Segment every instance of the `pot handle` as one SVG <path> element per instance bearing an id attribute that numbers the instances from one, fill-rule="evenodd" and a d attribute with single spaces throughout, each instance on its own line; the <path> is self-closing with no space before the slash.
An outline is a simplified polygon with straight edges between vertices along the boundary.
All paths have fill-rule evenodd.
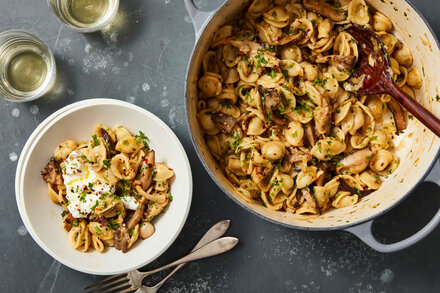
<path id="1" fill-rule="evenodd" d="M 345 231 L 352 233 L 356 236 L 366 244 L 378 252 L 387 253 L 395 252 L 404 249 L 413 245 L 424 238 L 429 234 L 437 227 L 440 222 L 440 208 L 435 215 L 428 224 L 415 234 L 401 241 L 391 244 L 384 244 L 377 241 L 374 237 L 372 233 L 372 225 L 374 220 L 369 221 L 356 226 L 345 229 Z M 438 159 L 430 173 L 424 181 L 432 182 L 440 185 L 438 175 L 440 171 L 440 165 Z"/>
<path id="2" fill-rule="evenodd" d="M 194 26 L 195 31 L 196 35 L 196 39 L 198 39 L 201 33 L 202 29 L 210 18 L 211 16 L 215 14 L 216 10 L 209 12 L 205 12 L 198 9 L 194 3 L 194 0 L 184 0 L 187 10 Z"/>

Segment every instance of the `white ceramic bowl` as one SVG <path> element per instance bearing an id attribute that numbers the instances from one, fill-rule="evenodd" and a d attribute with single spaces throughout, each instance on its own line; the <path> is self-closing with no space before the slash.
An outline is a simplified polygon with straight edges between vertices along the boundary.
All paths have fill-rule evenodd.
<path id="1" fill-rule="evenodd" d="M 146 110 L 131 104 L 117 100 L 107 99 L 94 99 L 77 103 L 73 106 L 68 106 L 47 118 L 31 136 L 22 153 L 17 167 L 16 182 L 16 198 L 20 213 L 26 228 L 34 239 L 44 250 L 58 261 L 71 268 L 82 272 L 102 275 L 117 274 L 139 268 L 151 262 L 163 253 L 173 242 L 180 232 L 186 220 L 190 207 L 192 195 L 192 177 L 189 162 L 184 149 L 178 139 L 168 126 L 158 118 Z M 107 248 L 103 254 L 93 250 L 83 253 L 70 247 L 61 220 L 62 207 L 52 202 L 46 194 L 46 184 L 42 179 L 40 173 L 52 155 L 54 149 L 62 141 L 68 138 L 83 140 L 90 136 L 94 127 L 98 122 L 111 127 L 118 125 L 123 125 L 133 132 L 142 131 L 151 139 L 151 146 L 156 152 L 156 159 L 167 163 L 175 172 L 176 176 L 171 185 L 173 200 L 164 214 L 157 218 L 154 223 L 156 231 L 151 238 L 139 241 L 125 254 L 113 248 Z"/>

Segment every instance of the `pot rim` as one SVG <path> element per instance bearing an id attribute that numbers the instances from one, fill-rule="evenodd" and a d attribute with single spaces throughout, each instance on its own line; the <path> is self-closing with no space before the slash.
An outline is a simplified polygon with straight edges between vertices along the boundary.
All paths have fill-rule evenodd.
<path id="1" fill-rule="evenodd" d="M 226 190 L 226 189 L 219 181 L 208 166 L 197 146 L 192 129 L 191 128 L 188 112 L 188 76 L 190 69 L 193 65 L 194 53 L 195 49 L 199 44 L 199 42 L 206 29 L 210 24 L 212 20 L 218 13 L 222 9 L 233 0 L 227 0 L 209 16 L 199 32 L 199 37 L 196 37 L 193 49 L 188 63 L 184 89 L 185 93 L 185 100 L 184 100 L 186 120 L 187 125 L 190 135 L 191 141 L 199 159 L 207 172 L 211 178 L 221 190 L 225 194 L 241 207 L 255 215 L 269 222 L 289 228 L 306 231 L 333 231 L 344 230 L 367 222 L 372 221 L 378 217 L 383 215 L 396 207 L 412 193 L 425 179 L 429 174 L 440 156 L 440 146 L 438 149 L 434 159 L 430 164 L 418 182 L 411 187 L 404 195 L 399 198 L 391 205 L 383 210 L 363 219 L 339 226 L 317 227 L 308 227 L 289 224 L 275 220 L 257 212 L 251 209 Z M 410 0 L 403 0 L 413 9 L 425 24 L 436 43 L 438 48 L 440 48 L 440 42 L 436 34 L 427 20 Z"/>

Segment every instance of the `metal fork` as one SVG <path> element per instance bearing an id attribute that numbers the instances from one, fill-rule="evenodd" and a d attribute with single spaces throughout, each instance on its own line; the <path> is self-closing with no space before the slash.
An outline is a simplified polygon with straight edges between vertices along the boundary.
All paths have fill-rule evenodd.
<path id="1" fill-rule="evenodd" d="M 145 288 L 152 288 L 150 292 L 156 292 L 164 282 L 182 267 L 185 263 L 207 257 L 216 255 L 227 251 L 233 248 L 238 243 L 238 239 L 231 237 L 226 237 L 219 239 L 227 230 L 230 224 L 230 220 L 226 220 L 219 222 L 209 229 L 193 249 L 190 254 L 172 263 L 152 271 L 146 272 L 141 272 L 136 269 L 125 274 L 113 275 L 97 282 L 86 287 L 85 290 L 89 289 L 88 293 L 97 292 L 111 292 L 117 290 L 123 290 L 121 292 L 129 292 L 139 288 L 142 286 L 142 281 L 145 277 L 173 266 L 179 265 L 171 273 L 155 286 Z"/>

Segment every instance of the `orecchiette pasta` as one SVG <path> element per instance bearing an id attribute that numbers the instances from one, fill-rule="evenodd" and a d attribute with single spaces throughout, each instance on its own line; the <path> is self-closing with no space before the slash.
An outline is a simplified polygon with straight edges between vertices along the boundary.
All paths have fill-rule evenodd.
<path id="1" fill-rule="evenodd" d="M 421 88 L 422 80 L 419 70 L 413 66 L 413 57 L 408 47 L 397 39 L 393 32 L 393 24 L 388 17 L 371 7 L 363 0 L 346 0 L 329 3 L 325 0 L 317 1 L 253 0 L 248 6 L 243 18 L 237 22 L 220 27 L 214 36 L 209 50 L 202 59 L 198 98 L 198 120 L 205 137 L 208 148 L 240 195 L 248 202 L 260 204 L 272 210 L 298 214 L 319 214 L 331 208 L 341 208 L 354 205 L 364 196 L 381 187 L 382 179 L 398 169 L 399 160 L 394 153 L 393 137 L 397 134 L 397 128 L 390 112 L 392 99 L 389 95 L 366 96 L 358 98 L 346 90 L 339 84 L 350 78 L 361 49 L 352 36 L 344 28 L 349 22 L 367 26 L 379 35 L 387 49 L 395 82 L 413 97 L 413 88 Z M 231 79 L 226 75 L 227 71 L 234 72 Z"/>
<path id="2" fill-rule="evenodd" d="M 170 181 L 175 172 L 164 163 L 155 161 L 155 152 L 148 147 L 149 139 L 140 130 L 138 135 L 133 135 L 129 130 L 122 126 L 111 129 L 99 124 L 94 129 L 93 134 L 90 140 L 79 143 L 71 139 L 62 142 L 55 150 L 53 156 L 41 173 L 48 186 L 48 195 L 52 201 L 63 206 L 65 210 L 62 214 L 64 227 L 68 234 L 68 242 L 74 248 L 86 253 L 90 246 L 100 252 L 104 251 L 106 246 L 113 246 L 125 253 L 137 240 L 139 236 L 143 239 L 150 237 L 154 232 L 154 228 L 151 223 L 155 216 L 162 212 L 172 198 L 170 191 Z M 211 151 L 220 157 L 221 151 L 217 136 L 212 136 Z M 207 70 L 215 67 L 206 65 Z"/>

